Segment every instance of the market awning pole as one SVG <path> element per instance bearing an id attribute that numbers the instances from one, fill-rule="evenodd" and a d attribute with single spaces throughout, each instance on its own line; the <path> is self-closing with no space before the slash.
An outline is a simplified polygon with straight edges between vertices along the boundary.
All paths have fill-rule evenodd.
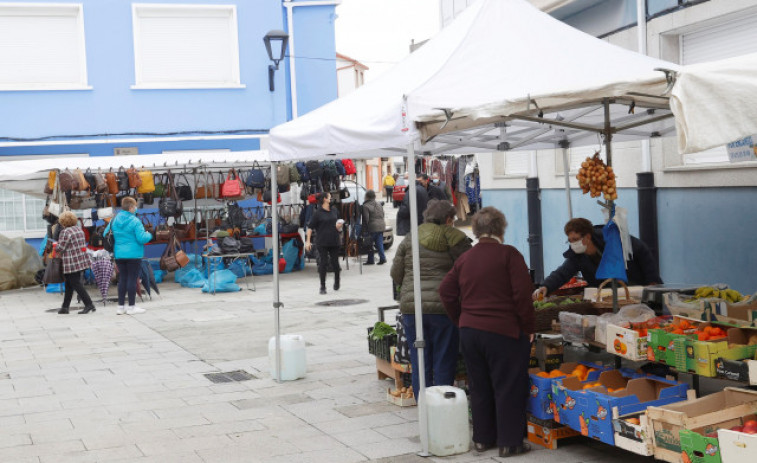
<path id="1" fill-rule="evenodd" d="M 605 164 L 608 166 L 612 166 L 612 128 L 610 110 L 610 100 L 606 98 L 603 99 L 604 113 L 604 121 L 605 125 L 604 132 L 604 137 L 607 163 Z M 618 288 L 617 281 L 614 277 L 612 280 L 612 291 L 613 313 L 617 313 L 619 309 L 618 302 Z M 609 209 L 608 212 L 608 216 L 611 220 L 614 207 L 614 201 L 610 199 L 607 203 Z M 602 294 L 598 294 L 598 298 L 600 298 Z"/>
<path id="2" fill-rule="evenodd" d="M 564 179 L 567 204 L 569 216 L 569 220 L 573 219 L 572 206 L 570 183 L 569 155 L 569 144 L 566 142 L 562 143 L 561 141 L 560 145 L 562 148 L 562 153 L 564 172 Z"/>
<path id="3" fill-rule="evenodd" d="M 276 381 L 281 383 L 281 361 L 280 338 L 280 309 L 282 305 L 279 299 L 279 238 L 277 200 L 278 196 L 277 175 L 277 169 L 278 163 L 274 161 L 270 165 L 271 173 L 271 209 L 272 231 L 273 257 L 273 303 L 275 318 L 274 322 L 275 326 L 275 349 Z"/>
<path id="4" fill-rule="evenodd" d="M 419 431 L 421 443 L 421 450 L 417 455 L 424 456 L 429 456 L 429 443 L 428 428 L 425 399 L 425 374 L 424 355 L 425 343 L 423 335 L 423 327 L 420 272 L 420 260 L 418 236 L 418 211 L 416 186 L 415 157 L 413 143 L 409 142 L 407 150 L 408 162 L 408 169 L 412 169 L 412 174 L 409 178 L 409 184 L 407 189 L 409 193 L 411 234 L 413 273 L 413 285 L 416 339 L 414 346 L 417 350 L 417 361 L 419 384 L 419 391 L 413 391 L 418 400 L 418 407 Z"/>

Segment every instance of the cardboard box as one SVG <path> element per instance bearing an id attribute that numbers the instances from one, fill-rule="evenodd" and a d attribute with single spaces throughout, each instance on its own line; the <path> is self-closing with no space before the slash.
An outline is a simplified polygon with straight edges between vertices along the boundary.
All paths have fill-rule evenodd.
<path id="1" fill-rule="evenodd" d="M 751 385 L 757 385 L 757 360 L 731 360 L 719 358 L 715 362 L 715 366 L 718 377 L 734 381 L 742 382 Z"/>
<path id="2" fill-rule="evenodd" d="M 714 321 L 731 324 L 735 326 L 751 326 L 757 318 L 757 298 L 745 303 L 729 303 L 721 299 L 700 299 L 690 302 L 684 302 L 687 297 L 676 293 L 667 293 L 663 295 L 663 303 L 665 308 L 672 315 L 677 315 L 691 318 L 703 321 Z"/>
<path id="3" fill-rule="evenodd" d="M 708 429 L 707 427 L 753 414 L 757 411 L 757 391 L 728 387 L 722 391 L 698 399 L 692 398 L 684 402 L 661 406 L 651 406 L 647 410 L 653 435 L 655 458 L 667 461 L 676 462 L 681 461 L 682 451 L 680 435 L 682 430 Z"/>
<path id="4" fill-rule="evenodd" d="M 558 440 L 571 437 L 578 436 L 578 432 L 566 426 L 555 425 L 553 422 L 547 423 L 530 417 L 527 423 L 527 432 L 528 440 L 531 442 L 553 450 L 557 448 Z"/>
<path id="5" fill-rule="evenodd" d="M 734 419 L 730 419 L 692 430 L 681 430 L 679 434 L 682 451 L 682 458 L 684 451 L 692 463 L 721 463 L 722 459 L 721 452 L 721 445 L 719 441 L 720 433 L 735 426 L 743 425 L 746 421 L 756 419 L 755 415 L 750 415 L 745 417 Z"/>
<path id="6" fill-rule="evenodd" d="M 717 377 L 717 359 L 737 360 L 752 359 L 757 351 L 757 345 L 747 345 L 749 338 L 753 335 L 757 335 L 757 329 L 743 328 L 730 328 L 722 326 L 728 330 L 726 339 L 714 341 L 700 341 L 696 339 L 689 339 L 686 343 L 686 371 L 709 377 Z M 682 371 L 680 365 L 676 365 L 677 370 Z"/>
<path id="7" fill-rule="evenodd" d="M 618 416 L 618 411 L 616 407 L 613 410 L 613 423 L 615 446 L 640 455 L 646 456 L 650 456 L 654 454 L 653 444 L 648 419 L 645 413 L 636 413 L 622 416 Z M 640 424 L 631 423 L 627 421 L 630 418 L 639 418 Z"/>
<path id="8" fill-rule="evenodd" d="M 719 430 L 718 435 L 722 463 L 754 463 L 757 453 L 757 435 L 752 435 L 740 432 L 728 430 Z"/>
<path id="9" fill-rule="evenodd" d="M 554 420 L 579 431 L 584 435 L 588 437 L 588 427 L 583 427 L 587 422 L 589 415 L 583 416 L 589 406 L 585 386 L 590 383 L 599 382 L 606 387 L 617 388 L 624 387 L 629 378 L 636 374 L 628 372 L 624 373 L 617 370 L 611 370 L 604 368 L 597 376 L 595 380 L 590 377 L 587 381 L 581 382 L 577 377 L 569 377 L 557 379 L 553 381 Z"/>
<path id="10" fill-rule="evenodd" d="M 554 393 L 552 384 L 555 378 L 544 378 L 536 375 L 542 370 L 536 369 L 529 369 L 530 384 L 529 389 L 529 396 L 527 404 L 527 412 L 539 419 L 550 420 L 557 416 L 554 406 Z M 600 365 L 597 365 L 586 362 L 580 362 L 589 368 L 593 368 L 598 370 L 588 376 L 590 381 L 596 381 L 599 377 L 599 373 L 607 368 Z M 557 369 L 561 371 L 567 375 L 574 370 L 580 363 L 574 362 L 560 364 Z M 559 421 L 559 418 L 554 421 Z"/>
<path id="11" fill-rule="evenodd" d="M 611 445 L 615 445 L 614 430 L 610 413 L 616 407 L 619 416 L 640 412 L 653 405 L 663 405 L 686 400 L 689 385 L 655 377 L 642 377 L 629 379 L 616 370 L 601 372 L 599 382 L 603 385 L 578 392 L 579 383 L 573 378 L 566 378 L 563 382 L 563 388 L 575 404 L 572 410 L 568 411 L 566 424 L 579 430 L 581 434 Z M 608 392 L 608 388 L 620 389 L 614 392 Z M 578 428 L 574 427 L 578 420 Z M 564 410 L 560 409 L 561 417 Z M 570 400 L 566 405 L 570 407 Z"/>
<path id="12" fill-rule="evenodd" d="M 611 353 L 634 361 L 647 360 L 647 356 L 648 336 L 641 336 L 639 332 L 631 328 L 626 328 L 612 324 L 608 324 L 606 329 L 607 333 L 606 344 L 606 350 Z"/>
<path id="13" fill-rule="evenodd" d="M 683 334 L 675 334 L 662 329 L 649 329 L 648 336 L 648 359 L 661 363 L 667 364 L 673 367 L 680 365 L 685 369 L 686 356 L 685 358 L 686 339 L 691 338 L 695 338 L 694 329 L 688 330 Z M 674 316 L 671 323 L 675 327 L 679 327 L 683 319 L 693 325 L 698 326 L 701 322 L 691 318 Z M 653 357 L 649 357 L 650 349 Z"/>

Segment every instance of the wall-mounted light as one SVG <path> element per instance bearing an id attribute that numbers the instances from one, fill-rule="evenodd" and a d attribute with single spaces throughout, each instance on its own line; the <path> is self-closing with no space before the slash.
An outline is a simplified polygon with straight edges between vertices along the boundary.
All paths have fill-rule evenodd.
<path id="1" fill-rule="evenodd" d="M 274 91 L 274 74 L 276 70 L 278 70 L 280 61 L 284 59 L 289 37 L 287 33 L 281 30 L 271 30 L 263 38 L 269 58 L 275 64 L 269 65 L 269 87 L 270 91 Z"/>

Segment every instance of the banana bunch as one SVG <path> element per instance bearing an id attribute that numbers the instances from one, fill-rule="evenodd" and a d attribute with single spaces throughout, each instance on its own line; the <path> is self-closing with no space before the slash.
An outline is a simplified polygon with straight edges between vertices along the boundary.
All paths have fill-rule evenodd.
<path id="1" fill-rule="evenodd" d="M 728 302 L 733 303 L 739 302 L 747 299 L 749 296 L 743 296 L 738 291 L 731 289 L 725 289 L 721 290 L 711 287 L 700 287 L 695 292 L 695 296 L 688 301 L 705 298 L 715 298 L 722 299 Z"/>

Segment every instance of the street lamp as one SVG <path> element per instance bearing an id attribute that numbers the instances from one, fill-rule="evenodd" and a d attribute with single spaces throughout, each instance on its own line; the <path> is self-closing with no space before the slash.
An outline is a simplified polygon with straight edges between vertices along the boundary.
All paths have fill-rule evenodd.
<path id="1" fill-rule="evenodd" d="M 287 33 L 281 30 L 271 30 L 263 38 L 269 58 L 274 64 L 268 66 L 269 74 L 269 88 L 271 92 L 274 91 L 274 73 L 279 67 L 279 62 L 284 59 L 289 37 Z"/>

